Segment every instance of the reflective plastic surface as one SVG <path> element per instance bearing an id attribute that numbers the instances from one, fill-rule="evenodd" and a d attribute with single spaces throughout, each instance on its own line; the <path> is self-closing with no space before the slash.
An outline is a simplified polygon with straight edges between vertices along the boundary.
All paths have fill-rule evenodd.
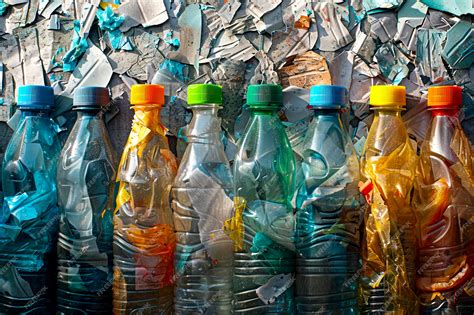
<path id="1" fill-rule="evenodd" d="M 373 183 L 372 202 L 366 213 L 365 220 L 365 234 L 362 252 L 364 264 L 361 274 L 363 288 L 362 301 L 365 313 L 397 311 L 397 314 L 415 314 L 417 310 L 417 299 L 414 293 L 414 285 L 416 246 L 416 234 L 412 232 L 416 229 L 415 213 L 410 205 L 410 195 L 414 181 L 417 158 L 400 115 L 402 107 L 393 107 L 385 106 L 381 108 L 374 108 L 375 116 L 365 145 L 361 169 L 365 177 Z"/>
<path id="2" fill-rule="evenodd" d="M 226 229 L 235 242 L 235 265 L 234 290 L 237 314 L 262 314 L 267 313 L 290 314 L 294 312 L 294 269 L 295 249 L 294 242 L 295 222 L 291 200 L 295 192 L 295 162 L 292 150 L 283 126 L 277 115 L 278 109 L 269 109 L 262 110 L 250 109 L 252 116 L 242 137 L 239 142 L 234 167 L 234 175 L 235 211 L 233 219 L 226 222 Z"/>
<path id="3" fill-rule="evenodd" d="M 416 282 L 423 313 L 430 313 L 435 311 L 439 314 L 462 312 L 471 315 L 474 311 L 474 292 L 472 288 L 474 262 L 474 176 L 473 154 L 469 141 L 465 135 L 456 116 L 447 115 L 448 112 L 443 115 L 435 115 L 421 151 L 420 162 L 418 166 L 416 186 L 413 204 L 416 209 L 419 223 L 419 237 L 418 270 Z"/>
<path id="4" fill-rule="evenodd" d="M 57 240 L 58 222 L 57 194 L 55 177 L 56 173 L 56 167 L 60 152 L 60 147 L 57 135 L 57 127 L 46 112 L 31 112 L 23 111 L 21 120 L 10 141 L 5 153 L 2 169 L 2 182 L 5 199 L 0 214 L 0 312 L 13 313 L 24 313 L 49 314 L 53 311 L 55 267 L 54 254 L 54 246 Z"/>
<path id="5" fill-rule="evenodd" d="M 135 106 L 135 115 L 130 135 L 122 156 L 117 179 L 119 187 L 116 204 L 114 243 L 114 314 L 173 314 L 173 265 L 176 242 L 171 209 L 169 201 L 172 182 L 176 174 L 177 164 L 174 156 L 169 148 L 164 128 L 159 121 L 159 106 L 150 105 L 146 106 Z"/>
<path id="6" fill-rule="evenodd" d="M 90 112 L 78 112 L 78 118 L 63 149 L 59 163 L 57 176 L 59 204 L 61 213 L 58 249 L 58 289 L 57 293 L 58 313 L 63 314 L 103 314 L 111 312 L 112 296 L 112 268 L 113 208 L 114 186 L 116 162 L 112 146 L 101 113 Z"/>
<path id="7" fill-rule="evenodd" d="M 229 163 L 226 157 L 220 135 L 221 129 L 221 120 L 217 116 L 218 107 L 209 105 L 193 105 L 193 118 L 187 129 L 186 139 L 188 144 L 179 168 L 172 190 L 172 207 L 177 240 L 175 263 L 176 290 L 175 297 L 175 314 L 231 314 L 233 305 L 232 285 L 233 267 L 233 242 L 223 231 L 224 221 L 231 218 L 233 209 L 232 194 L 232 176 Z"/>
<path id="8" fill-rule="evenodd" d="M 361 202 L 358 186 L 359 178 L 359 163 L 350 138 L 342 125 L 337 109 L 315 110 L 315 115 L 309 127 L 302 149 L 302 181 L 298 187 L 296 225 L 296 246 L 297 250 L 296 269 L 296 306 L 299 314 L 312 314 L 323 311 L 327 314 L 358 314 L 357 279 L 352 276 L 357 273 L 360 267 L 360 258 L 359 251 L 361 214 L 360 210 Z"/>

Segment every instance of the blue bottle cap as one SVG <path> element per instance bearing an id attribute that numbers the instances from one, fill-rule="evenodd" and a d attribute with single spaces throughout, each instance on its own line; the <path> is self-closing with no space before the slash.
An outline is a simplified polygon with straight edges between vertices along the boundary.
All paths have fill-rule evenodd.
<path id="1" fill-rule="evenodd" d="M 310 92 L 310 102 L 309 107 L 316 109 L 337 109 L 345 107 L 347 105 L 348 97 L 348 92 L 346 88 L 341 86 L 329 85 L 317 85 L 311 87 Z"/>
<path id="2" fill-rule="evenodd" d="M 32 85 L 28 85 L 24 86 L 19 86 L 17 92 L 17 104 L 19 109 L 42 110 L 51 110 L 54 106 L 54 92 L 53 88 L 48 86 Z"/>
<path id="3" fill-rule="evenodd" d="M 99 109 L 103 106 L 105 106 L 110 103 L 110 97 L 108 88 L 100 87 L 88 86 L 86 87 L 80 87 L 74 91 L 74 95 L 73 108 L 77 110 L 84 109 L 82 110 L 93 109 Z"/>

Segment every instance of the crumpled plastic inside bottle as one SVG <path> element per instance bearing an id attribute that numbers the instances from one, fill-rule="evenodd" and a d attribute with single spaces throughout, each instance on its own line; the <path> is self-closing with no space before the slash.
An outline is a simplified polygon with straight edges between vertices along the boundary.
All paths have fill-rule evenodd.
<path id="1" fill-rule="evenodd" d="M 454 155 L 446 158 L 451 161 L 448 166 L 445 159 L 441 159 L 436 152 L 430 153 L 430 143 L 424 142 L 422 150 L 422 160 L 419 166 L 413 205 L 417 210 L 419 224 L 421 233 L 420 238 L 420 249 L 430 250 L 433 243 L 440 242 L 450 248 L 448 253 L 445 249 L 436 246 L 430 254 L 429 259 L 423 259 L 417 279 L 417 287 L 430 294 L 423 294 L 420 298 L 425 302 L 431 302 L 437 299 L 448 299 L 449 303 L 456 303 L 456 295 L 452 300 L 451 293 L 464 287 L 468 288 L 472 278 L 472 252 L 468 249 L 474 238 L 474 228 L 472 227 L 474 219 L 474 166 L 472 158 L 472 150 L 468 141 L 459 124 L 455 120 L 453 127 L 445 124 L 445 134 L 453 133 L 450 146 Z M 448 263 L 442 271 L 430 272 L 431 266 L 437 264 L 441 260 Z M 464 291 L 471 296 L 474 296 L 473 292 L 468 290 Z M 447 128 L 456 128 L 451 131 Z"/>
<path id="2" fill-rule="evenodd" d="M 163 288 L 170 285 L 174 282 L 173 276 L 174 253 L 176 245 L 176 238 L 172 224 L 166 224 L 167 221 L 171 222 L 171 209 L 166 209 L 170 194 L 172 180 L 177 172 L 177 162 L 171 151 L 157 142 L 157 135 L 165 139 L 166 128 L 159 121 L 159 110 L 148 111 L 137 108 L 135 114 L 131 132 L 127 142 L 118 168 L 117 183 L 119 183 L 115 213 L 120 213 L 114 217 L 115 229 L 124 240 L 117 242 L 116 246 L 123 247 L 120 251 L 125 251 L 135 256 L 135 290 L 150 290 Z M 138 180 L 149 181 L 150 185 L 148 195 L 149 200 L 134 200 L 134 192 L 131 186 Z M 115 276 L 118 295 L 124 295 L 127 291 L 127 283 L 119 267 L 115 269 Z M 155 203 L 157 193 L 161 198 L 161 203 Z M 126 301 L 128 297 L 124 296 L 118 301 Z M 137 203 L 144 203 L 147 207 L 140 207 Z M 161 223 L 157 223 L 157 216 L 162 218 Z M 152 172 L 157 176 L 156 180 L 152 178 Z M 158 181 L 158 187 L 154 184 L 153 180 Z M 150 130 L 148 126 L 153 126 L 154 130 Z M 148 170 L 139 169 L 148 166 Z"/>
<path id="3" fill-rule="evenodd" d="M 414 215 L 409 203 L 409 196 L 414 178 L 417 159 L 409 139 L 403 144 L 397 147 L 387 156 L 372 157 L 366 160 L 365 171 L 374 184 L 372 203 L 366 221 L 366 232 L 365 247 L 363 252 L 364 260 L 367 265 L 363 270 L 363 281 L 368 285 L 374 288 L 378 287 L 384 278 L 387 292 L 391 298 L 387 306 L 389 310 L 401 310 L 413 307 L 411 303 L 417 299 L 410 286 L 410 279 L 405 261 L 405 253 L 402 244 L 402 236 L 410 232 L 414 227 L 408 222 L 400 221 L 407 218 L 413 218 Z M 363 295 L 363 300 L 367 301 L 368 297 Z M 393 169 L 401 170 L 393 173 Z"/>

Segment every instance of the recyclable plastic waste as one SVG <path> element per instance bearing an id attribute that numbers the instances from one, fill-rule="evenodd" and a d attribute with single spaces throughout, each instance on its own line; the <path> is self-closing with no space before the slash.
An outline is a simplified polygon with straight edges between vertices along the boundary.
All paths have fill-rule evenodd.
<path id="1" fill-rule="evenodd" d="M 232 194 L 233 182 L 230 166 L 225 154 L 221 136 L 221 120 L 217 115 L 222 106 L 222 92 L 220 86 L 209 84 L 196 84 L 188 86 L 188 106 L 194 113 L 185 135 L 187 146 L 179 167 L 172 189 L 172 204 L 174 224 L 176 232 L 175 276 L 176 280 L 175 301 L 175 314 L 231 314 L 233 307 L 232 281 L 233 275 L 233 242 L 223 231 L 224 222 L 232 217 L 233 207 Z"/>
<path id="2" fill-rule="evenodd" d="M 418 165 L 413 205 L 416 210 L 419 224 L 418 255 L 416 284 L 423 314 L 474 314 L 473 272 L 474 260 L 474 165 L 472 148 L 461 127 L 457 114 L 462 104 L 462 88 L 455 86 L 442 86 L 428 88 L 428 105 L 433 117 L 430 128 L 421 149 L 420 160 Z"/>
<path id="3" fill-rule="evenodd" d="M 8 145 L 3 159 L 2 178 L 4 201 L 0 214 L 0 313 L 15 314 L 50 314 L 54 311 L 55 261 L 54 254 L 58 228 L 58 214 L 56 180 L 56 167 L 60 152 L 60 145 L 57 136 L 58 128 L 49 115 L 54 106 L 53 88 L 42 86 L 19 86 L 17 107 L 21 112 L 20 121 Z"/>
<path id="4" fill-rule="evenodd" d="M 236 300 L 235 314 L 262 314 L 266 313 L 293 314 L 295 310 L 294 292 L 295 254 L 295 228 L 294 211 L 291 202 L 295 192 L 295 173 L 296 167 L 292 149 L 278 114 L 282 107 L 282 90 L 280 85 L 249 85 L 247 93 L 247 101 L 251 116 L 243 135 L 238 144 L 238 151 L 234 165 L 234 179 L 235 209 L 233 218 L 227 221 L 225 228 L 234 241 L 235 245 L 234 295 Z"/>
<path id="5" fill-rule="evenodd" d="M 360 267 L 360 248 L 361 198 L 358 187 L 359 179 L 359 162 L 351 140 L 341 121 L 340 113 L 347 105 L 348 92 L 344 87 L 338 86 L 319 85 L 311 87 L 309 108 L 313 109 L 314 115 L 302 146 L 303 158 L 301 165 L 301 181 L 298 186 L 296 222 L 296 247 L 297 251 L 296 268 L 296 303 L 298 314 L 315 314 L 319 312 L 328 312 L 328 314 L 358 314 L 358 281 L 356 276 Z"/>
<path id="6" fill-rule="evenodd" d="M 77 111 L 77 120 L 63 148 L 59 162 L 57 176 L 60 217 L 59 237 L 57 251 L 58 258 L 57 291 L 58 314 L 110 314 L 112 310 L 112 258 L 114 187 L 116 172 L 116 160 L 103 117 L 103 109 L 110 102 L 108 89 L 97 87 L 82 87 L 75 90 L 73 109 Z"/>
<path id="7" fill-rule="evenodd" d="M 365 214 L 365 226 L 364 241 L 362 250 L 363 260 L 363 268 L 361 269 L 363 314 L 378 314 L 388 312 L 396 312 L 396 314 L 416 314 L 418 305 L 414 290 L 416 246 L 416 226 L 415 213 L 410 204 L 410 196 L 414 183 L 417 160 L 415 149 L 409 138 L 404 124 L 401 118 L 401 113 L 405 105 L 405 86 L 371 86 L 370 103 L 375 114 L 364 149 L 361 164 L 362 175 L 369 181 L 360 189 L 371 202 Z"/>
<path id="8" fill-rule="evenodd" d="M 116 203 L 116 213 L 114 217 L 114 281 L 113 290 L 114 300 L 113 305 L 115 314 L 172 314 L 173 309 L 174 279 L 173 266 L 176 243 L 172 213 L 169 201 L 171 189 L 177 168 L 177 162 L 168 145 L 168 141 L 165 135 L 166 129 L 160 122 L 160 111 L 164 103 L 164 89 L 162 85 L 133 85 L 131 89 L 130 102 L 135 111 L 132 128 L 119 165 L 117 180 L 119 185 Z"/>

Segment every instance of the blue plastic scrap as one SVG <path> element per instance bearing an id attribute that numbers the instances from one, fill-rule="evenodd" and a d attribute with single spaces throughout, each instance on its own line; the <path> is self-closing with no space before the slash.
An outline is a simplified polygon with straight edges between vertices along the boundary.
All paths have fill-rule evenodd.
<path id="1" fill-rule="evenodd" d="M 474 61 L 474 32 L 471 23 L 461 20 L 447 31 L 447 37 L 442 56 L 453 69 L 465 69 L 470 67 Z"/>
<path id="2" fill-rule="evenodd" d="M 176 61 L 168 59 L 165 59 L 160 66 L 160 69 L 165 69 L 169 71 L 171 73 L 178 79 L 182 81 L 186 81 L 186 76 L 184 75 L 184 71 L 186 67 L 186 65 Z"/>
<path id="3" fill-rule="evenodd" d="M 394 85 L 398 85 L 408 74 L 409 70 L 408 66 L 409 60 L 397 47 L 390 42 L 388 42 L 380 47 L 376 52 L 375 57 L 378 63 L 379 68 L 384 77 L 391 81 Z"/>
<path id="4" fill-rule="evenodd" d="M 474 14 L 474 5 L 472 0 L 422 0 L 420 1 L 433 9 L 450 13 L 458 16 L 463 15 L 470 14 Z"/>
<path id="5" fill-rule="evenodd" d="M 123 16 L 114 13 L 111 6 L 107 6 L 105 10 L 98 9 L 96 14 L 99 24 L 100 29 L 106 31 L 108 35 L 111 45 L 114 50 L 124 50 L 129 51 L 133 50 L 133 46 L 129 38 L 122 33 L 119 28 L 123 23 L 125 19 Z"/>
<path id="6" fill-rule="evenodd" d="M 446 32 L 433 29 L 418 29 L 416 55 L 416 62 L 420 65 L 421 74 L 429 78 L 433 82 L 438 82 L 448 77 L 448 75 L 443 63 L 441 56 L 442 50 L 442 44 L 446 37 Z"/>
<path id="7" fill-rule="evenodd" d="M 63 71 L 68 72 L 72 72 L 76 67 L 79 60 L 85 52 L 88 49 L 89 45 L 86 38 L 82 38 L 79 34 L 80 28 L 80 21 L 76 20 L 74 22 L 74 33 L 70 49 L 66 53 L 63 58 Z"/>
<path id="8" fill-rule="evenodd" d="M 180 46 L 180 42 L 178 38 L 172 38 L 173 33 L 172 31 L 168 31 L 165 35 L 164 38 L 164 42 L 169 45 L 175 48 L 179 48 Z"/>
<path id="9" fill-rule="evenodd" d="M 7 10 L 9 6 L 8 4 L 3 1 L 5 0 L 0 0 L 0 16 L 3 16 Z"/>

